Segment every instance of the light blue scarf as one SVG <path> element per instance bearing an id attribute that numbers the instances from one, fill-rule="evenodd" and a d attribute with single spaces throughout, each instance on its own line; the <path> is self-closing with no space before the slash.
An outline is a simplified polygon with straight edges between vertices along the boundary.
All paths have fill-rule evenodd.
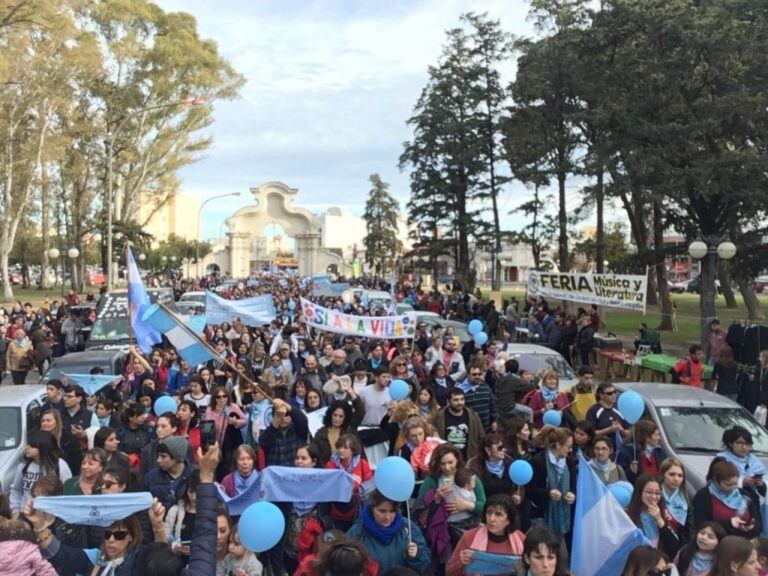
<path id="1" fill-rule="evenodd" d="M 470 392 L 475 390 L 477 387 L 473 386 L 469 381 L 470 380 L 466 379 L 457 386 L 459 388 L 466 394 Z"/>
<path id="2" fill-rule="evenodd" d="M 649 539 L 654 547 L 657 546 L 659 539 L 659 529 L 656 520 L 651 515 L 644 511 L 642 511 L 640 516 L 641 516 L 642 527 L 644 535 Z"/>
<path id="3" fill-rule="evenodd" d="M 504 471 L 504 460 L 499 460 L 494 462 L 487 460 L 485 464 L 487 470 L 494 476 L 500 479 L 502 478 Z"/>
<path id="4" fill-rule="evenodd" d="M 600 461 L 595 458 L 594 460 L 593 458 L 593 462 L 603 473 L 607 472 L 609 464 L 610 464 L 610 460 L 607 460 L 603 462 Z"/>
<path id="5" fill-rule="evenodd" d="M 435 379 L 435 383 L 439 386 L 444 387 L 442 388 L 447 388 L 447 382 L 445 378 L 440 379 L 436 378 Z"/>
<path id="6" fill-rule="evenodd" d="M 240 472 L 236 471 L 234 473 L 234 481 L 235 495 L 240 494 L 244 492 L 250 485 L 257 481 L 259 473 L 254 469 L 248 477 L 243 477 Z"/>
<path id="7" fill-rule="evenodd" d="M 682 526 L 685 526 L 687 520 L 688 510 L 688 503 L 686 499 L 679 489 L 677 489 L 670 495 L 667 494 L 666 490 L 662 485 L 662 491 L 663 497 L 668 509 L 677 522 Z"/>
<path id="8" fill-rule="evenodd" d="M 547 466 L 547 490 L 557 490 L 561 492 L 563 496 L 570 490 L 570 474 L 565 457 L 557 458 L 549 451 L 547 451 L 546 468 Z M 546 523 L 550 529 L 559 535 L 567 534 L 571 528 L 571 521 L 570 506 L 566 503 L 564 497 L 557 501 L 549 501 L 547 507 Z"/>
<path id="9" fill-rule="evenodd" d="M 646 458 L 650 459 L 653 455 L 653 451 L 658 448 L 659 448 L 659 445 L 653 445 L 647 444 L 644 449 L 644 451 Z"/>
<path id="10" fill-rule="evenodd" d="M 100 495 L 44 496 L 35 498 L 35 508 L 40 511 L 48 513 L 70 524 L 82 524 L 92 526 L 107 527 L 117 521 L 122 520 L 136 512 L 149 509 L 152 505 L 152 494 L 148 492 L 131 493 Z"/>
<path id="11" fill-rule="evenodd" d="M 559 389 L 551 389 L 545 386 L 541 387 L 541 393 L 543 400 L 547 403 L 553 403 L 557 397 L 559 393 Z"/>
<path id="12" fill-rule="evenodd" d="M 693 576 L 700 576 L 704 574 L 709 574 L 712 568 L 714 559 L 714 554 L 707 554 L 700 552 L 696 552 L 693 556 L 691 564 L 693 571 Z"/>
<path id="13" fill-rule="evenodd" d="M 730 462 L 734 464 L 738 469 L 741 477 L 760 475 L 761 474 L 766 475 L 766 469 L 762 462 L 751 452 L 745 457 L 740 457 L 734 454 L 730 450 L 726 450 L 716 455 L 726 458 Z"/>
<path id="14" fill-rule="evenodd" d="M 747 502 L 741 493 L 738 488 L 727 494 L 717 487 L 714 482 L 710 482 L 708 485 L 709 492 L 723 504 L 729 508 L 736 511 L 739 516 L 743 514 L 747 507 Z"/>

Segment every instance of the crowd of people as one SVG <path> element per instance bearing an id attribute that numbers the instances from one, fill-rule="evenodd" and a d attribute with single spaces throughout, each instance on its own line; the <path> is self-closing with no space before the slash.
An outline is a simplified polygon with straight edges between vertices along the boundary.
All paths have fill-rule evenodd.
<path id="1" fill-rule="evenodd" d="M 461 341 L 447 326 L 418 324 L 412 340 L 382 340 L 316 330 L 302 316 L 299 297 L 311 297 L 311 285 L 303 279 L 265 275 L 224 292 L 230 299 L 272 293 L 278 317 L 268 325 L 248 326 L 235 317 L 231 323 L 206 326 L 203 336 L 219 356 L 202 365 L 190 365 L 169 345 L 159 345 L 147 353 L 132 345 L 124 373 L 93 395 L 67 380 L 49 380 L 39 430 L 28 431 L 26 448 L 12 484 L 0 499 L 0 574 L 170 575 L 174 574 L 348 576 L 472 573 L 473 556 L 479 551 L 521 558 L 511 573 L 521 576 L 561 576 L 569 573 L 578 475 L 594 472 L 603 483 L 629 482 L 635 487 L 625 513 L 649 541 L 630 552 L 622 575 L 755 576 L 768 574 L 768 540 L 763 540 L 762 499 L 766 498 L 765 467 L 753 453 L 750 431 L 737 426 L 724 433 L 722 451 L 711 463 L 706 486 L 690 498 L 682 462 L 665 454 L 656 422 L 644 418 L 631 427 L 617 408 L 617 390 L 611 382 L 596 382 L 589 355 L 579 353 L 579 331 L 601 325 L 596 309 L 576 319 L 542 299 L 507 303 L 502 314 L 480 296 L 451 289 L 426 293 L 411 285 L 397 285 L 396 299 L 450 318 L 481 320 L 491 338 L 483 345 Z M 341 502 L 275 502 L 287 522 L 283 538 L 274 548 L 256 554 L 246 547 L 225 501 L 246 494 L 266 468 L 274 466 L 344 470 L 355 480 L 350 500 Z M 69 522 L 34 508 L 37 497 L 64 495 L 104 495 L 150 492 L 153 505 L 102 528 Z M 545 340 L 576 366 L 579 383 L 567 390 L 555 369 L 534 373 L 524 369 L 505 351 L 524 317 L 530 332 L 546 322 Z M 412 466 L 417 482 L 407 508 L 376 490 L 373 478 L 381 456 L 400 456 Z M 15 381 L 22 367 L 10 361 L 30 344 L 27 335 L 42 318 L 66 318 L 66 312 L 22 310 L 0 328 L 7 343 L 6 361 Z M 362 301 L 318 296 L 318 304 L 356 315 L 386 315 L 387 309 L 368 309 Z M 534 474 L 526 485 L 516 485 L 509 468 L 517 460 L 529 462 Z M 408 397 L 395 401 L 389 392 L 393 379 L 408 383 Z M 544 414 L 555 409 L 563 416 L 559 427 L 544 423 Z M 173 398 L 175 410 L 154 412 L 162 397 Z"/>

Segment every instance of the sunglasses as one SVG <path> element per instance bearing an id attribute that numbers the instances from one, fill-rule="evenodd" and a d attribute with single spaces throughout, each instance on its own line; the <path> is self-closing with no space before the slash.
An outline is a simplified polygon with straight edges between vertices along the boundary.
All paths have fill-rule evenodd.
<path id="1" fill-rule="evenodd" d="M 129 532 L 125 530 L 108 530 L 108 529 L 104 531 L 104 538 L 106 542 L 113 537 L 116 541 L 120 541 L 124 540 L 129 536 Z"/>
<path id="2" fill-rule="evenodd" d="M 103 488 L 110 489 L 114 486 L 119 486 L 119 484 L 118 482 L 108 481 L 104 481 L 102 484 Z"/>
<path id="3" fill-rule="evenodd" d="M 612 391 L 605 391 L 604 390 L 603 395 L 610 396 L 616 395 L 616 391 L 614 390 L 610 390 Z"/>
<path id="4" fill-rule="evenodd" d="M 671 566 L 664 569 L 653 568 L 646 573 L 649 576 L 671 576 L 672 572 Z"/>
<path id="5" fill-rule="evenodd" d="M 228 397 L 225 395 L 216 395 L 215 397 L 218 399 L 225 399 Z"/>

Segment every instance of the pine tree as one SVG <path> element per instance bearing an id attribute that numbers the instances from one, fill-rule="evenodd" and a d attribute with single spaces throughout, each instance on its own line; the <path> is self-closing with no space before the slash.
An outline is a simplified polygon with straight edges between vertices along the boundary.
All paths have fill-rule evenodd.
<path id="1" fill-rule="evenodd" d="M 369 179 L 372 185 L 368 198 L 366 202 L 364 217 L 366 224 L 367 233 L 364 239 L 365 253 L 365 260 L 374 270 L 377 275 L 383 274 L 387 267 L 391 267 L 402 250 L 402 244 L 398 237 L 398 225 L 399 205 L 396 199 L 389 193 L 389 184 L 383 182 L 378 174 L 372 174 Z"/>

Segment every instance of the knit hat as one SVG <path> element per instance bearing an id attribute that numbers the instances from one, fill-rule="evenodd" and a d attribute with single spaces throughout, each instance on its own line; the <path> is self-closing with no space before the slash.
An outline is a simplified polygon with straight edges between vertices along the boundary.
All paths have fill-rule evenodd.
<path id="1" fill-rule="evenodd" d="M 188 450 L 188 440 L 181 436 L 170 436 L 160 441 L 159 450 L 160 451 L 167 452 L 173 459 L 181 462 L 186 459 Z"/>

